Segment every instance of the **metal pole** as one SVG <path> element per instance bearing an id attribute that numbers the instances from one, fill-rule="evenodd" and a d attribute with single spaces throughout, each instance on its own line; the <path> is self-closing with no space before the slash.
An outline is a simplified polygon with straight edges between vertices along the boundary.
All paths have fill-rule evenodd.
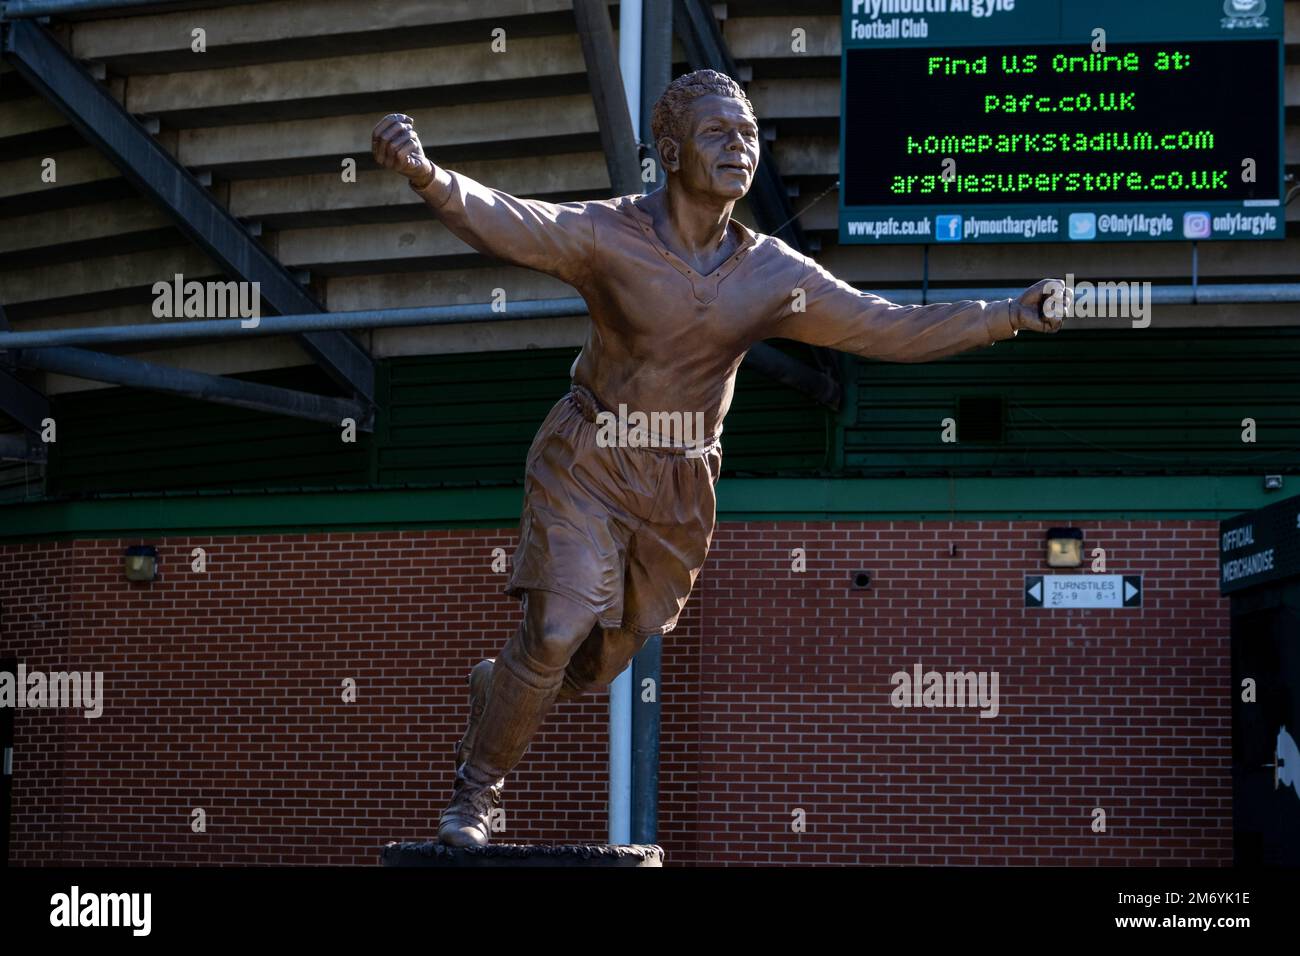
<path id="1" fill-rule="evenodd" d="M 1192 303 L 1198 302 L 1199 282 L 1199 274 L 1198 245 L 1196 241 L 1192 241 L 1191 246 L 1191 253 Z"/>
<path id="2" fill-rule="evenodd" d="M 631 670 L 632 712 L 632 756 L 633 778 L 631 825 L 631 841 L 636 844 L 654 844 L 658 841 L 657 825 L 660 755 L 662 634 L 654 634 L 649 637 L 634 660 Z"/>
<path id="3" fill-rule="evenodd" d="M 573 7 L 596 114 L 602 149 L 605 155 L 613 196 L 620 196 L 640 192 L 640 173 L 636 155 L 635 124 L 629 111 L 607 6 L 605 0 L 574 0 Z"/>
<path id="4" fill-rule="evenodd" d="M 244 328 L 245 319 L 220 319 L 17 332 L 0 332 L 0 350 L 187 339 L 212 339 L 284 334 L 293 332 L 458 324 L 587 315 L 586 303 L 577 297 L 519 302 L 498 313 L 488 304 L 267 316 L 261 317 L 256 327 Z M 1246 284 L 1152 285 L 1151 302 L 1163 305 L 1221 304 L 1271 304 L 1300 302 L 1300 283 Z M 979 300 L 989 301 L 1020 296 L 1023 287 L 929 289 L 930 298 L 942 297 L 940 301 Z M 924 304 L 921 289 L 882 289 L 880 295 L 897 304 Z"/>
<path id="5" fill-rule="evenodd" d="M 124 8 L 147 6 L 162 8 L 157 12 L 169 12 L 164 8 L 184 6 L 180 4 L 157 0 L 8 0 L 0 4 L 0 14 L 5 19 L 17 19 L 58 16 L 116 10 Z"/>
<path id="6" fill-rule="evenodd" d="M 608 823 L 609 843 L 619 845 L 632 842 L 631 823 L 634 781 L 632 727 L 632 679 L 629 665 L 609 685 L 608 725 L 609 733 L 609 774 Z M 622 163 L 633 171 L 639 171 L 635 144 L 638 140 L 641 45 L 640 40 L 641 17 L 640 0 L 621 0 L 619 7 L 618 73 L 622 84 L 620 105 L 626 104 L 627 110 L 607 110 L 611 120 L 621 126 L 628 124 L 632 139 Z M 641 191 L 639 175 L 628 175 L 616 188 L 624 194 Z M 597 38 L 608 23 L 602 2 L 597 16 L 599 28 L 591 31 Z M 592 75 L 593 91 L 600 78 Z M 581 8 L 575 4 L 575 14 Z"/>
<path id="7" fill-rule="evenodd" d="M 587 315 L 586 303 L 580 298 L 526 301 L 509 307 L 507 312 L 495 312 L 490 305 L 482 304 L 420 308 L 270 316 L 260 317 L 255 326 L 245 327 L 245 319 L 222 319 L 49 330 L 15 333 L 0 332 L 0 350 L 119 343 L 232 338 L 239 336 L 275 335 L 295 332 L 390 327 L 443 325 Z M 772 379 L 833 407 L 838 405 L 839 390 L 835 381 L 764 343 L 755 344 L 744 359 L 747 366 Z"/>
<path id="8" fill-rule="evenodd" d="M 306 331 L 347 330 L 388 327 L 444 325 L 516 319 L 534 319 L 588 314 L 586 304 L 581 298 L 570 298 L 527 301 L 508 305 L 506 311 L 497 311 L 489 304 L 477 304 L 398 309 L 263 316 L 251 328 L 244 325 L 253 319 L 232 318 L 84 328 L 0 333 L 0 349 L 158 341 L 274 335 Z"/>
<path id="9" fill-rule="evenodd" d="M 631 667 L 632 747 L 632 784 L 631 841 L 637 844 L 653 844 L 658 842 L 657 820 L 660 768 L 661 684 L 662 634 L 650 635 Z M 672 0 L 642 0 L 641 62 L 641 80 L 639 92 L 640 141 L 650 145 L 643 155 L 654 159 L 656 178 L 646 188 L 656 188 L 665 181 L 653 143 L 651 119 L 654 104 L 670 82 L 672 37 Z"/>
<path id="10" fill-rule="evenodd" d="M 642 50 L 643 56 L 640 98 L 640 141 L 646 145 L 642 158 L 653 158 L 655 177 L 653 183 L 647 183 L 647 191 L 665 184 L 665 177 L 659 166 L 657 144 L 653 141 L 652 118 L 653 106 L 671 80 L 672 27 L 672 0 L 643 0 Z"/>
<path id="11" fill-rule="evenodd" d="M 1151 303 L 1162 305 L 1231 304 L 1268 304 L 1300 302 L 1300 283 L 1272 283 L 1201 285 L 1151 285 Z M 991 300 L 1018 297 L 1024 288 L 930 288 L 928 297 L 933 301 L 951 302 L 967 299 Z M 919 289 L 889 289 L 880 293 L 889 300 L 901 304 L 920 304 L 921 299 Z M 1099 278 L 1092 281 L 1112 281 Z M 1084 277 L 1076 277 L 1076 283 Z"/>
<path id="12" fill-rule="evenodd" d="M 929 274 L 929 263 L 928 259 L 929 243 L 922 245 L 923 257 L 923 271 L 921 289 L 921 304 L 926 304 L 928 296 Z"/>

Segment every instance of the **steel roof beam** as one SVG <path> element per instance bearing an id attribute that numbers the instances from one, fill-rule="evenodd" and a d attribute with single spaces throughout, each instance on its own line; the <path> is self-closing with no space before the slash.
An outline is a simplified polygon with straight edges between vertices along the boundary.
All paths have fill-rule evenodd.
<path id="1" fill-rule="evenodd" d="M 66 116 L 73 126 L 118 167 L 124 177 L 168 212 L 181 230 L 234 278 L 259 283 L 261 296 L 277 314 L 298 314 L 324 311 L 311 296 L 188 171 L 175 160 L 116 100 L 39 25 L 25 21 L 0 23 L 4 35 L 3 52 L 24 78 Z M 301 333 L 298 342 L 342 389 L 369 404 L 374 400 L 374 360 L 344 331 Z"/>
<path id="2" fill-rule="evenodd" d="M 167 393 L 274 414 L 282 414 L 339 426 L 345 418 L 353 419 L 361 431 L 373 431 L 373 407 L 355 400 L 325 396 L 149 363 L 127 357 L 64 347 L 15 350 L 12 354 L 15 365 L 101 382 Z"/>

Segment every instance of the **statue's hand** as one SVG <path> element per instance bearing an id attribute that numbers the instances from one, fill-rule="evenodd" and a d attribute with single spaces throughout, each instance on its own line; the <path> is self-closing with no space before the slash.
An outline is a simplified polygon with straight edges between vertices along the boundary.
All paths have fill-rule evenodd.
<path id="1" fill-rule="evenodd" d="M 1055 333 L 1061 329 L 1064 319 L 1069 314 L 1073 304 L 1073 290 L 1060 279 L 1047 279 L 1034 284 L 1012 302 L 1012 324 L 1017 331 L 1025 329 L 1038 332 Z"/>
<path id="2" fill-rule="evenodd" d="M 424 153 L 412 118 L 404 114 L 388 114 L 377 124 L 372 133 L 372 154 L 377 164 L 382 168 L 398 172 L 419 186 L 427 185 L 434 177 L 435 169 Z"/>

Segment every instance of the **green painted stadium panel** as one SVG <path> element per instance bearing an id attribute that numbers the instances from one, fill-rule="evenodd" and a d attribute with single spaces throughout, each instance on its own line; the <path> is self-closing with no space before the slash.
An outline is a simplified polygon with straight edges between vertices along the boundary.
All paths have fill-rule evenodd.
<path id="1" fill-rule="evenodd" d="M 1036 521 L 1053 523 L 1103 520 L 1164 521 L 1214 521 L 1262 507 L 1293 492 L 1265 490 L 1258 476 L 1077 477 L 1069 482 L 1027 477 L 865 479 L 819 478 L 727 478 L 718 484 L 719 521 Z M 518 524 L 523 488 L 514 483 L 492 487 L 365 487 L 315 490 L 259 489 L 242 491 L 142 492 L 59 500 L 0 502 L 0 543 L 88 538 L 396 530 L 475 527 L 512 528 Z"/>
<path id="2" fill-rule="evenodd" d="M 380 407 L 374 434 L 358 432 L 356 444 L 342 443 L 339 430 L 314 422 L 137 390 L 115 389 L 62 394 L 53 398 L 59 441 L 51 448 L 50 495 L 102 492 L 494 481 L 521 481 L 527 449 L 546 414 L 567 389 L 576 348 L 394 358 L 377 363 L 376 389 Z M 773 475 L 817 471 L 827 465 L 832 415 L 811 400 L 755 373 L 742 371 L 724 438 L 725 467 L 732 473 Z M 241 379 L 324 394 L 338 394 L 320 369 L 305 367 L 234 376 Z"/>
<path id="3" fill-rule="evenodd" d="M 922 366 L 855 360 L 856 419 L 844 432 L 844 474 L 858 476 L 948 474 L 1091 473 L 1295 473 L 1300 464 L 1300 328 L 1250 328 L 1164 331 L 1106 330 L 1036 336 Z M 973 408 L 963 417 L 962 398 L 1001 398 L 1001 440 L 962 436 L 978 429 Z M 957 443 L 942 441 L 942 420 L 957 419 Z M 1256 421 L 1256 442 L 1242 442 L 1244 418 Z"/>
<path id="4" fill-rule="evenodd" d="M 378 454 L 379 484 L 438 481 L 521 480 L 524 460 L 539 425 L 569 387 L 569 371 L 578 348 L 402 358 L 389 360 L 388 428 Z M 724 468 L 730 472 L 772 474 L 821 468 L 827 460 L 830 413 L 805 397 L 746 369 L 739 375 L 736 398 L 724 432 Z"/>
<path id="5" fill-rule="evenodd" d="M 358 431 L 356 444 L 343 443 L 340 430 L 319 423 L 164 394 L 116 388 L 60 394 L 52 398 L 58 441 L 50 447 L 49 494 L 60 495 L 113 491 L 272 487 L 368 482 L 373 437 Z M 236 376 L 242 380 L 337 396 L 332 382 L 314 365 Z"/>

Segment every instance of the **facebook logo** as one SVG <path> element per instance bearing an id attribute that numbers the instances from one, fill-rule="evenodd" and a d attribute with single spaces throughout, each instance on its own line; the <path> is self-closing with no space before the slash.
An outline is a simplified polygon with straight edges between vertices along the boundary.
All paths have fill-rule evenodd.
<path id="1" fill-rule="evenodd" d="M 1096 238 L 1096 213 L 1071 213 L 1069 219 L 1069 239 L 1074 240 L 1090 240 Z"/>
<path id="2" fill-rule="evenodd" d="M 936 215 L 936 241 L 960 241 L 962 237 L 962 215 Z"/>

